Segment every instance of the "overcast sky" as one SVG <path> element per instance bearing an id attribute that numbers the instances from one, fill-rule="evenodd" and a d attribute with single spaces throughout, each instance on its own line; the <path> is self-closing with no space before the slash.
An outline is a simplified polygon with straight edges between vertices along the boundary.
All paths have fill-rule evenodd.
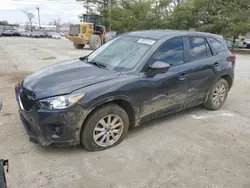
<path id="1" fill-rule="evenodd" d="M 24 10 L 24 9 L 34 13 L 35 17 L 34 22 L 37 23 L 38 21 L 37 9 L 36 8 L 37 6 L 40 7 L 40 12 L 41 24 L 48 24 L 51 20 L 61 18 L 62 22 L 66 22 L 70 21 L 73 23 L 77 23 L 79 22 L 78 15 L 84 13 L 84 8 L 80 5 L 82 4 L 77 3 L 73 0 L 0 0 L 0 20 L 6 20 L 10 23 L 24 23 L 28 21 L 26 15 L 21 11 Z"/>

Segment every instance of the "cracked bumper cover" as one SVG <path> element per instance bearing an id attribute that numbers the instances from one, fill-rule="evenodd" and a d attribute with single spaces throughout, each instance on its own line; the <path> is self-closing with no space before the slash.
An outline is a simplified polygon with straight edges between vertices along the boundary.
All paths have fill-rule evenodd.
<path id="1" fill-rule="evenodd" d="M 79 144 L 80 140 L 80 130 L 82 123 L 81 119 L 83 110 L 80 106 L 76 105 L 68 109 L 57 111 L 53 111 L 41 109 L 36 103 L 29 112 L 24 111 L 20 109 L 19 112 L 21 120 L 30 138 L 30 142 L 38 143 L 44 146 L 47 146 L 52 144 L 69 145 L 75 145 Z"/>
<path id="2" fill-rule="evenodd" d="M 19 108 L 19 114 L 22 122 L 30 138 L 30 142 L 38 143 L 44 146 L 47 146 L 52 144 L 69 145 L 76 145 L 80 143 L 80 133 L 83 122 L 85 118 L 85 112 L 83 108 L 77 104 L 71 107 L 61 110 L 46 110 L 41 108 L 37 101 L 35 101 L 30 110 L 26 111 L 21 107 L 19 91 L 20 91 L 20 87 L 16 87 L 15 90 L 16 94 L 16 98 Z"/>

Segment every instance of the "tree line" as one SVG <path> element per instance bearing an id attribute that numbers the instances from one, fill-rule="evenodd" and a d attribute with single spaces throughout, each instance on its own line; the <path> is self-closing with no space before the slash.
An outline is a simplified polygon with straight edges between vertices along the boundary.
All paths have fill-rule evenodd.
<path id="1" fill-rule="evenodd" d="M 0 20 L 0 25 L 6 26 L 9 25 L 8 22 L 9 21 L 3 20 L 1 22 Z"/>
<path id="2" fill-rule="evenodd" d="M 237 33 L 244 34 L 250 31 L 250 0 L 75 0 L 81 3 L 85 8 L 88 14 L 101 14 L 103 17 L 103 24 L 107 27 L 120 32 L 124 32 L 137 30 L 156 29 L 167 29 L 188 30 L 192 28 L 199 31 L 221 34 L 227 37 Z"/>

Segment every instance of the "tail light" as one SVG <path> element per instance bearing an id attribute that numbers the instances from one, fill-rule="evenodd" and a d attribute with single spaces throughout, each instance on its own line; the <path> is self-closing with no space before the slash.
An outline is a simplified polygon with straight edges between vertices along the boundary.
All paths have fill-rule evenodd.
<path id="1" fill-rule="evenodd" d="M 233 62 L 237 61 L 236 60 L 236 56 L 237 55 L 233 54 L 229 56 L 229 59 Z"/>
<path id="2" fill-rule="evenodd" d="M 231 54 L 228 59 L 229 62 L 232 66 L 234 70 L 235 67 L 236 55 L 235 54 Z"/>

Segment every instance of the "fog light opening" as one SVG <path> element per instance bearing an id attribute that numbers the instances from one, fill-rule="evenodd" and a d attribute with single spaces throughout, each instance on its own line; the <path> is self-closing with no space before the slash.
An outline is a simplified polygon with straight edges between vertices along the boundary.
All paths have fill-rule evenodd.
<path id="1" fill-rule="evenodd" d="M 52 138 L 58 138 L 61 134 L 62 136 L 63 129 L 61 125 L 53 125 L 52 130 L 53 133 Z"/>

